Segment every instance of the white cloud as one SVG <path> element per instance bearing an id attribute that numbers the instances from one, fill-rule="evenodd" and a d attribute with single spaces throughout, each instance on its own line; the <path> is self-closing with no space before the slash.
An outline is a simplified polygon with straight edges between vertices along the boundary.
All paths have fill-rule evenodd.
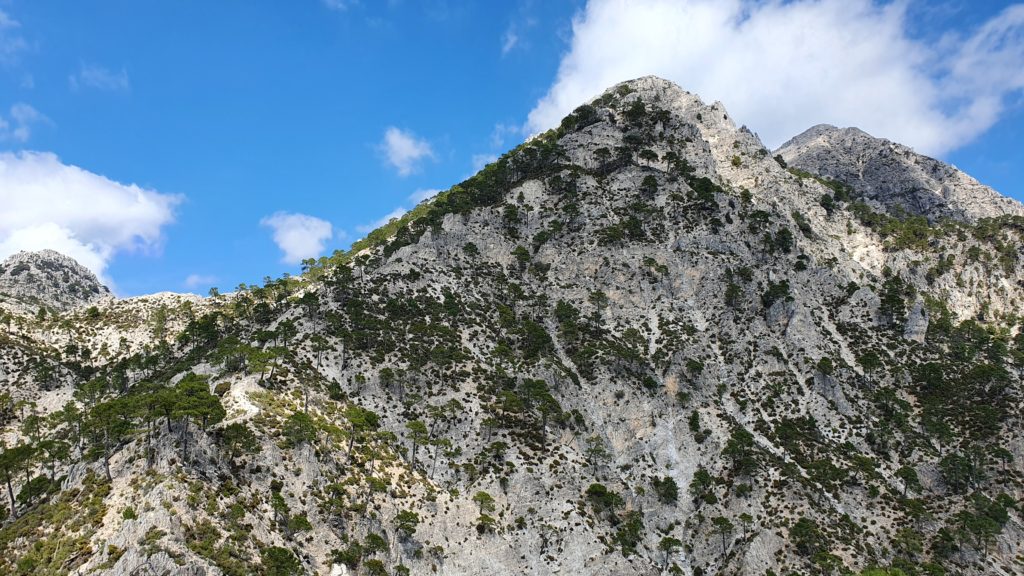
<path id="1" fill-rule="evenodd" d="M 0 8 L 0 64 L 8 65 L 16 62 L 20 53 L 27 49 L 28 45 L 24 38 L 17 33 L 17 29 L 20 28 L 20 23 L 14 19 Z"/>
<path id="2" fill-rule="evenodd" d="M 72 258 L 96 274 L 105 285 L 112 286 L 112 281 L 104 272 L 115 251 L 108 245 L 82 241 L 72 230 L 54 222 L 43 222 L 36 224 L 22 224 L 4 233 L 4 237 L 0 244 L 0 260 L 21 251 L 34 251 L 44 249 L 52 249 Z"/>
<path id="3" fill-rule="evenodd" d="M 366 234 L 388 223 L 393 219 L 401 218 L 407 211 L 404 207 L 397 207 L 389 213 L 372 223 L 358 226 L 355 229 L 362 234 Z"/>
<path id="4" fill-rule="evenodd" d="M 0 153 L 0 238 L 0 259 L 21 250 L 53 249 L 69 255 L 94 272 L 106 283 L 105 270 L 118 252 L 159 249 L 162 243 L 162 228 L 174 220 L 173 208 L 181 201 L 181 197 L 116 182 L 78 167 L 64 164 L 53 153 L 21 152 L 17 153 Z"/>
<path id="5" fill-rule="evenodd" d="M 512 124 L 496 123 L 493 129 L 490 138 L 490 142 L 493 148 L 504 148 L 508 136 L 517 136 L 523 133 L 521 127 Z"/>
<path id="6" fill-rule="evenodd" d="M 389 127 L 385 132 L 381 148 L 386 158 L 387 162 L 397 170 L 399 175 L 406 176 L 416 171 L 420 162 L 426 159 L 431 159 L 435 157 L 432 147 L 426 140 L 417 138 L 413 133 L 394 127 Z"/>
<path id="7" fill-rule="evenodd" d="M 49 122 L 48 118 L 26 103 L 17 103 L 11 106 L 9 113 L 9 121 L 0 114 L 0 141 L 14 141 L 24 143 L 30 139 L 33 125 Z"/>
<path id="8" fill-rule="evenodd" d="M 328 8 L 332 10 L 339 11 L 344 11 L 348 9 L 353 2 L 349 0 L 322 0 L 322 3 Z"/>
<path id="9" fill-rule="evenodd" d="M 389 223 L 391 220 L 400 218 L 406 214 L 409 210 L 403 206 L 398 206 L 390 212 L 382 217 L 371 223 L 356 226 L 356 230 L 362 234 L 367 234 Z M 439 189 L 418 189 L 409 195 L 407 199 L 412 205 L 416 205 L 432 197 L 443 191 Z"/>
<path id="10" fill-rule="evenodd" d="M 183 283 L 186 288 L 193 289 L 199 287 L 212 286 L 217 281 L 217 277 L 212 275 L 195 274 L 195 273 L 187 276 Z"/>
<path id="11" fill-rule="evenodd" d="M 19 23 L 12 18 L 5 12 L 2 10 L 0 10 L 0 30 L 15 28 L 19 26 Z"/>
<path id="12" fill-rule="evenodd" d="M 968 36 L 947 35 L 934 45 L 908 35 L 904 2 L 874 3 L 869 0 L 721 0 L 591 0 L 574 20 L 571 47 L 561 62 L 555 83 L 530 113 L 526 128 L 536 133 L 556 125 L 572 109 L 617 82 L 649 74 L 662 76 L 710 101 L 721 100 L 734 118 L 752 127 L 771 148 L 816 123 L 857 126 L 873 134 L 911 145 L 926 153 L 941 154 L 966 143 L 988 129 L 1004 110 L 1004 101 L 1024 87 L 1024 4 L 1012 5 Z"/>
<path id="13" fill-rule="evenodd" d="M 411 194 L 408 198 L 413 204 L 418 204 L 427 199 L 435 196 L 443 190 L 438 189 L 418 189 Z"/>
<path id="14" fill-rule="evenodd" d="M 105 91 L 128 91 L 131 86 L 127 71 L 123 68 L 116 72 L 99 65 L 82 63 L 78 71 L 68 77 L 70 88 L 74 91 L 78 91 L 82 88 L 90 88 Z"/>
<path id="15" fill-rule="evenodd" d="M 473 175 L 475 174 L 485 167 L 485 166 L 498 160 L 499 157 L 495 154 L 474 154 L 471 159 Z"/>
<path id="16" fill-rule="evenodd" d="M 501 38 L 501 53 L 503 57 L 515 49 L 529 49 L 529 32 L 537 23 L 537 19 L 533 16 L 534 4 L 532 0 L 517 1 L 517 7 Z"/>
<path id="17" fill-rule="evenodd" d="M 501 52 L 502 56 L 507 54 L 519 43 L 519 37 L 513 27 L 509 27 L 503 35 Z"/>
<path id="18" fill-rule="evenodd" d="M 333 229 L 330 222 L 309 215 L 294 213 L 278 212 L 261 220 L 260 224 L 272 229 L 273 240 L 284 254 L 282 261 L 289 264 L 298 264 L 304 259 L 317 257 L 323 252 L 326 242 L 334 236 Z"/>

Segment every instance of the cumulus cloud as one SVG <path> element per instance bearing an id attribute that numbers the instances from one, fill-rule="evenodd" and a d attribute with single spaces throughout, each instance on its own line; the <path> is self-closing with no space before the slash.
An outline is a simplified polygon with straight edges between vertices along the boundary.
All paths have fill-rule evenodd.
<path id="1" fill-rule="evenodd" d="M 217 277 L 210 275 L 196 274 L 194 273 L 187 276 L 183 283 L 186 288 L 192 289 L 205 286 L 212 286 L 217 281 Z"/>
<path id="2" fill-rule="evenodd" d="M 554 126 L 572 109 L 616 82 L 649 74 L 665 77 L 709 101 L 722 100 L 733 117 L 750 126 L 772 148 L 816 123 L 857 126 L 873 134 L 908 144 L 927 154 L 940 155 L 972 140 L 997 122 L 1009 98 L 1024 88 L 1024 4 L 1011 5 L 979 28 L 961 36 L 950 33 L 934 43 L 912 37 L 907 30 L 906 2 L 876 3 L 869 0 L 591 0 L 574 20 L 571 47 L 561 61 L 555 82 L 529 115 L 526 128 L 535 133 Z"/>
<path id="3" fill-rule="evenodd" d="M 23 103 L 17 103 L 11 106 L 7 119 L 0 114 L 0 141 L 13 141 L 23 143 L 30 139 L 33 125 L 49 122 L 46 117 L 30 105 Z"/>
<path id="4" fill-rule="evenodd" d="M 284 253 L 282 261 L 288 264 L 297 264 L 305 259 L 317 257 L 323 252 L 326 242 L 334 236 L 333 228 L 330 222 L 308 215 L 296 213 L 278 212 L 261 220 L 260 224 L 271 229 L 273 239 L 280 250 Z"/>
<path id="5" fill-rule="evenodd" d="M 0 153 L 0 238 L 0 259 L 22 250 L 53 249 L 69 255 L 94 272 L 106 283 L 111 284 L 104 272 L 112 259 L 118 252 L 158 249 L 162 245 L 162 228 L 174 220 L 174 207 L 181 201 L 181 196 L 164 194 L 132 184 L 122 184 L 78 167 L 64 164 L 52 153 L 21 152 L 17 153 Z"/>
<path id="6" fill-rule="evenodd" d="M 82 63 L 78 71 L 68 77 L 70 88 L 74 91 L 78 91 L 83 88 L 90 88 L 105 91 L 126 91 L 130 89 L 130 82 L 127 71 L 123 68 L 116 72 L 99 65 Z"/>
<path id="7" fill-rule="evenodd" d="M 381 148 L 388 164 L 395 168 L 400 176 L 406 176 L 416 171 L 423 160 L 435 158 L 435 154 L 430 144 L 426 140 L 418 138 L 411 132 L 394 127 L 389 127 L 385 132 Z"/>

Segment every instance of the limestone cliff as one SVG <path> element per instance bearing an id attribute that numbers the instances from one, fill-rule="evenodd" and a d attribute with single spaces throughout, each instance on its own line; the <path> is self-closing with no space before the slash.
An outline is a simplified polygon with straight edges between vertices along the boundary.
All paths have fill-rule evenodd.
<path id="1" fill-rule="evenodd" d="M 722 107 L 649 76 L 615 86 L 481 171 L 304 273 L 206 300 L 122 300 L 52 318 L 11 317 L 3 348 L 6 365 L 25 409 L 3 410 L 7 446 L 36 456 L 10 466 L 16 513 L 0 532 L 0 572 L 18 574 L 579 574 L 584 575 L 841 573 L 891 565 L 916 574 L 1014 574 L 1023 567 L 1021 379 L 1022 232 L 1019 206 L 942 168 L 923 171 L 948 185 L 941 204 L 889 193 L 923 177 L 902 160 L 859 177 L 845 169 L 847 150 L 826 135 L 800 137 L 780 151 L 787 168 Z M 68 447 L 51 459 L 48 437 Z M 38 365 L 61 378 L 36 379 Z M 57 414 L 37 428 L 33 414 Z"/>

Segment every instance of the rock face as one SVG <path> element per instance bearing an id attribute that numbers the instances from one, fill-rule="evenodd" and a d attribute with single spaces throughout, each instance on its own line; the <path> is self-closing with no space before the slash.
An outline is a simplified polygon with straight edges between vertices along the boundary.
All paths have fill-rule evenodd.
<path id="1" fill-rule="evenodd" d="M 77 307 L 96 304 L 112 298 L 110 290 L 100 282 L 94 274 L 73 259 L 51 249 L 32 252 L 20 252 L 10 256 L 0 264 L 0 297 L 14 305 L 36 309 L 44 307 L 63 312 Z"/>
<path id="2" fill-rule="evenodd" d="M 0 409 L 6 447 L 39 446 L 40 455 L 11 474 L 18 517 L 0 530 L 0 574 L 307 574 L 592 575 L 848 573 L 891 564 L 911 574 L 1008 574 L 1021 573 L 1024 458 L 1021 399 L 1024 218 L 966 218 L 936 225 L 847 193 L 859 178 L 782 167 L 749 130 L 738 128 L 725 110 L 656 77 L 617 84 L 543 134 L 304 274 L 208 300 L 160 297 L 120 300 L 43 319 L 17 315 L 0 341 L 0 384 L 26 410 Z M 69 453 L 52 466 L 34 436 L 65 441 Z M 33 417 L 64 407 L 37 433 Z M 972 205 L 957 188 L 958 209 Z"/>
<path id="3" fill-rule="evenodd" d="M 811 128 L 787 142 L 774 153 L 782 157 L 789 166 L 847 184 L 860 196 L 889 210 L 898 209 L 910 214 L 926 216 L 931 222 L 946 217 L 971 222 L 981 219 L 1009 215 L 1024 216 L 1024 204 L 1003 196 L 952 166 L 915 152 L 909 147 L 874 137 L 856 128 L 838 128 L 828 125 L 819 125 Z"/>

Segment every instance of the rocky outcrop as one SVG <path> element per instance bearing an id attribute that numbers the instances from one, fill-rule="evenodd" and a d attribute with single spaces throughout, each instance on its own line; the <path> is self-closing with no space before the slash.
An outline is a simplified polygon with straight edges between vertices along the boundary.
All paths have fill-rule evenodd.
<path id="1" fill-rule="evenodd" d="M 49 414 L 72 402 L 49 434 L 75 439 L 76 411 L 86 411 L 82 441 L 54 471 L 66 489 L 37 500 L 89 499 L 89 512 L 57 530 L 42 504 L 14 504 L 21 517 L 0 538 L 0 573 L 38 565 L 49 550 L 82 550 L 60 568 L 77 573 L 337 574 L 586 575 L 846 573 L 881 564 L 973 575 L 1019 571 L 1024 536 L 1019 509 L 1024 463 L 1019 411 L 1024 344 L 1018 320 L 1024 300 L 1023 225 L 1012 218 L 978 224 L 967 218 L 935 226 L 876 213 L 896 206 L 861 203 L 821 177 L 784 169 L 752 132 L 736 125 L 726 110 L 657 77 L 618 84 L 482 171 L 305 273 L 209 300 L 161 295 L 110 302 L 55 318 L 15 317 L 0 345 L 0 390 L 17 389 L 16 403 Z M 6 413 L 8 447 L 23 440 L 28 411 Z M 51 475 L 42 461 L 13 480 L 16 494 L 27 477 Z"/>
<path id="2" fill-rule="evenodd" d="M 109 289 L 101 283 L 93 273 L 73 259 L 53 250 L 42 250 L 31 252 L 19 252 L 8 257 L 0 265 L 0 301 L 25 309 L 34 310 L 41 307 L 63 312 L 79 307 L 101 303 L 113 298 Z"/>
<path id="3" fill-rule="evenodd" d="M 872 136 L 856 128 L 839 128 L 823 124 L 811 128 L 783 144 L 775 153 L 781 156 L 788 166 L 849 185 L 857 195 L 890 211 L 900 210 L 911 215 L 921 215 L 933 222 L 943 218 L 973 222 L 980 219 L 1009 215 L 1024 216 L 1024 204 L 1001 195 L 953 166 L 915 152 L 909 147 Z"/>

